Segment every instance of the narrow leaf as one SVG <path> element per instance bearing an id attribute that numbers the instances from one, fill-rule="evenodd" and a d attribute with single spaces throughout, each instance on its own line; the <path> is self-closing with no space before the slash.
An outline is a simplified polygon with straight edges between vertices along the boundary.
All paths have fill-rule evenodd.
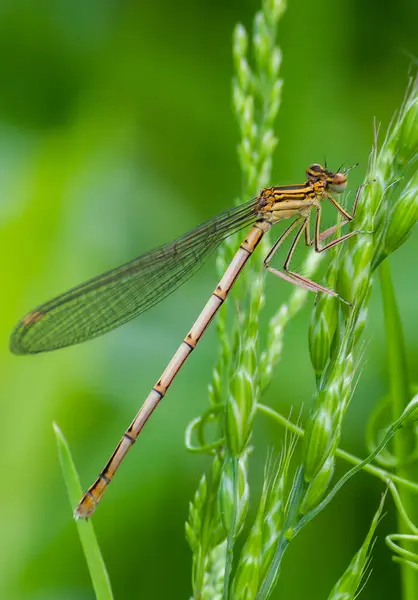
<path id="1" fill-rule="evenodd" d="M 97 600 L 113 600 L 113 596 L 110 582 L 106 567 L 99 547 L 92 523 L 86 520 L 77 520 L 76 524 L 81 543 L 95 592 Z M 79 478 L 67 442 L 58 426 L 54 422 L 53 426 L 57 441 L 60 462 L 71 506 L 75 506 L 82 494 L 82 490 Z"/>

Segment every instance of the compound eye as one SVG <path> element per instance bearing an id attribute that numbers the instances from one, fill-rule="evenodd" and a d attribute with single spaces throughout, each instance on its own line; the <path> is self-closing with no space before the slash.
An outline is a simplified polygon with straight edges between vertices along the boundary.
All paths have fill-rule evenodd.
<path id="1" fill-rule="evenodd" d="M 347 178 L 345 174 L 343 173 L 337 173 L 334 175 L 333 182 L 334 184 L 339 185 L 346 182 L 347 180 Z"/>
<path id="2" fill-rule="evenodd" d="M 308 168 L 306 172 L 308 178 L 311 179 L 316 179 L 321 176 L 324 172 L 324 168 L 320 164 L 316 163 L 312 163 Z"/>
<path id="3" fill-rule="evenodd" d="M 335 192 L 339 193 L 343 192 L 346 188 L 347 184 L 347 176 L 343 173 L 336 173 L 333 177 L 332 181 L 330 184 L 330 189 Z"/>

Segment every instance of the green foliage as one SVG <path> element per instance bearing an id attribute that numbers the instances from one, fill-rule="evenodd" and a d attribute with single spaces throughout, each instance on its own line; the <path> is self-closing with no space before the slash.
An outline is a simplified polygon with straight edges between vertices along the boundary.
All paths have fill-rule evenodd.
<path id="1" fill-rule="evenodd" d="M 312 361 L 318 377 L 318 388 L 304 438 L 303 483 L 297 482 L 297 493 L 293 493 L 293 505 L 292 536 L 296 535 L 308 521 L 322 511 L 345 481 L 357 471 L 357 466 L 328 491 L 333 473 L 336 451 L 340 441 L 344 416 L 352 395 L 356 369 L 352 355 L 364 325 L 366 308 L 370 293 L 372 271 L 381 261 L 379 253 L 381 246 L 388 248 L 385 221 L 387 210 L 383 200 L 376 199 L 377 192 L 370 183 L 366 188 L 366 197 L 362 206 L 358 237 L 351 239 L 338 270 L 334 264 L 329 276 L 333 280 L 337 271 L 340 293 L 353 301 L 354 306 L 348 309 L 334 302 L 331 307 L 323 300 L 318 301 L 313 317 L 318 318 L 320 309 L 324 309 L 322 316 L 330 331 L 335 330 L 334 339 L 330 342 L 331 336 L 324 336 L 324 327 L 311 326 L 310 345 L 322 346 L 321 359 Z M 389 165 L 388 155 L 391 146 L 402 146 L 403 156 L 401 163 L 407 169 L 417 158 L 416 145 L 418 138 L 418 129 L 404 126 L 405 120 L 411 122 L 411 113 L 417 109 L 418 79 L 411 83 L 405 102 L 393 127 L 387 136 L 380 152 L 375 149 L 371 161 L 371 169 L 385 192 L 395 184 L 401 172 L 388 167 L 385 172 L 381 165 Z M 379 445 L 379 449 L 383 449 L 394 433 L 412 418 L 411 413 L 415 412 L 415 405 L 408 402 L 410 395 L 406 394 L 401 410 L 393 414 L 394 422 Z M 277 568 L 284 550 L 279 547 L 276 563 L 272 568 L 260 593 L 260 598 L 268 597 L 278 575 Z M 405 598 L 413 598 L 417 588 L 416 579 L 408 574 L 405 578 Z M 415 221 L 402 221 L 405 233 L 400 236 L 405 240 Z M 405 444 L 403 453 L 398 451 L 396 466 L 400 469 L 405 458 Z M 389 339 L 399 334 L 401 327 L 399 318 Z M 392 350 L 398 357 L 403 355 L 402 343 L 398 343 L 398 348 Z M 374 234 L 360 233 L 367 227 L 376 227 Z M 377 454 L 376 448 L 364 463 L 369 463 Z M 333 311 L 343 310 L 337 321 Z M 407 132 L 410 137 L 398 139 L 402 132 Z M 329 356 L 324 360 L 324 347 L 329 349 Z M 317 359 L 318 353 L 311 348 L 311 356 Z M 394 394 L 394 402 L 399 402 L 399 394 Z M 336 253 L 333 261 L 339 261 L 340 254 Z M 398 434 L 401 438 L 407 434 L 402 431 Z M 406 455 L 412 453 L 410 448 Z"/>
<path id="2" fill-rule="evenodd" d="M 135 322 L 102 339 L 64 351 L 25 359 L 8 355 L 8 335 L 19 317 L 44 300 L 181 234 L 238 201 L 248 200 L 261 186 L 303 181 L 303 168 L 312 160 L 321 162 L 325 153 L 330 166 L 360 161 L 361 167 L 350 173 L 350 189 L 359 184 L 373 139 L 372 118 L 381 121 L 379 139 L 384 141 L 386 125 L 403 96 L 408 59 L 402 49 L 417 56 L 418 3 L 412 0 L 377 11 L 373 3 L 346 3 L 335 21 L 335 1 L 324 0 L 319 8 L 306 0 L 289 3 L 278 33 L 284 57 L 278 75 L 286 84 L 252 83 L 249 72 L 256 73 L 252 29 L 253 3 L 204 2 L 57 2 L 51 3 L 3 3 L 0 22 L 3 85 L 0 100 L 0 221 L 2 252 L 0 379 L 2 478 L 1 510 L 0 597 L 9 600 L 91 598 L 94 593 L 71 513 L 75 498 L 68 504 L 50 423 L 56 420 L 69 437 L 84 485 L 90 483 L 215 284 L 213 264 L 169 300 Z M 258 268 L 244 272 L 217 323 L 219 352 L 207 410 L 201 408 L 209 370 L 217 351 L 213 326 L 127 459 L 93 521 L 117 598 L 164 598 L 168 595 L 190 597 L 190 555 L 181 527 L 188 501 L 193 499 L 204 457 L 186 456 L 179 442 L 186 422 L 201 413 L 188 428 L 190 450 L 209 452 L 206 498 L 194 513 L 193 586 L 209 598 L 222 598 L 227 549 L 226 535 L 219 512 L 218 488 L 225 456 L 226 400 L 230 395 L 229 382 L 240 365 L 238 347 L 245 342 L 250 293 L 257 280 Z M 308 408 L 316 377 L 319 387 L 344 333 L 340 303 L 266 277 L 269 287 L 264 315 L 258 323 L 255 393 L 270 407 L 249 400 L 242 430 L 257 447 L 247 462 L 251 506 L 235 547 L 230 591 L 237 585 L 243 560 L 237 549 L 246 546 L 245 565 L 263 559 L 263 570 L 249 588 L 250 595 L 266 576 L 277 549 L 289 545 L 290 526 L 279 545 L 282 523 L 265 517 L 265 551 L 247 547 L 247 534 L 256 539 L 253 515 L 259 503 L 256 481 L 262 475 L 265 446 L 279 447 L 280 426 L 302 438 L 304 430 L 288 419 L 290 405 Z M 379 565 L 386 548 L 380 544 L 373 549 L 374 570 L 362 595 L 370 599 L 418 597 L 398 586 L 398 572 L 407 573 L 416 562 L 417 521 L 405 490 L 416 505 L 417 485 L 399 466 L 414 468 L 416 415 L 411 414 L 409 428 L 403 428 L 338 498 L 339 511 L 326 510 L 298 540 L 298 551 L 287 554 L 282 573 L 303 573 L 303 577 L 280 577 L 271 597 L 324 599 L 341 572 L 366 530 L 365 522 L 383 487 L 389 485 L 399 520 L 387 542 L 399 563 Z M 373 238 L 375 253 L 377 228 L 382 236 L 374 267 L 374 281 L 390 262 L 397 304 L 405 335 L 402 344 L 409 370 L 409 399 L 418 393 L 412 382 L 417 369 L 416 287 L 413 274 L 418 241 L 415 234 L 401 247 L 416 217 L 416 169 L 400 166 L 398 183 L 384 191 L 383 225 L 362 227 L 361 239 Z M 378 446 L 395 414 L 392 377 L 384 352 L 399 347 L 390 329 L 385 332 L 377 285 L 356 316 L 352 406 L 342 426 L 353 453 L 361 454 L 367 417 L 380 395 L 387 399 L 371 428 L 371 452 Z M 248 141 L 238 140 L 247 162 L 241 161 L 242 187 L 233 148 L 238 139 L 229 101 L 231 22 L 245 22 L 249 81 L 241 94 L 248 132 Z M 305 489 L 303 509 L 307 516 L 326 486 L 330 463 L 358 465 L 363 461 L 337 447 Z M 271 70 L 281 59 L 271 48 L 270 20 L 258 22 L 258 60 Z M 283 92 L 280 120 L 259 144 L 259 129 L 251 131 L 251 109 L 258 125 L 264 112 L 272 109 Z M 308 276 L 339 253 L 295 255 L 296 270 Z M 280 507 L 287 502 L 300 444 L 287 479 L 287 492 L 276 491 Z M 232 239 L 217 260 L 221 272 L 238 244 Z M 408 137 L 415 126 L 411 102 L 409 116 L 396 135 Z M 310 307 L 316 312 L 311 325 L 311 368 L 305 340 Z M 396 444 L 404 430 L 410 447 L 399 462 Z M 375 202 L 383 202 L 380 188 L 373 183 L 361 195 L 359 219 L 366 194 L 376 189 Z M 398 162 L 394 139 L 384 172 Z M 266 473 L 278 474 L 280 461 L 267 460 Z M 278 131 L 280 136 L 271 172 L 267 174 Z M 323 535 L 328 544 L 318 554 L 315 540 Z M 335 279 L 342 260 L 331 260 Z M 265 313 L 282 304 L 270 322 Z M 263 11 L 276 19 L 273 2 Z M 264 248 L 250 262 L 260 265 Z M 299 477 L 293 499 L 304 483 Z M 342 259 L 350 243 L 340 247 Z M 234 451 L 242 445 L 228 440 Z"/>
<path id="3" fill-rule="evenodd" d="M 289 466 L 294 444 L 284 451 L 277 466 L 271 461 L 266 471 L 257 514 L 248 532 L 244 534 L 244 544 L 234 573 L 232 569 L 233 550 L 247 513 L 249 490 L 247 456 L 250 449 L 252 427 L 261 392 L 268 386 L 274 366 L 281 357 L 284 327 L 298 311 L 306 296 L 306 290 L 295 290 L 288 304 L 283 305 L 271 321 L 266 349 L 260 353 L 258 337 L 258 318 L 263 305 L 263 281 L 258 271 L 248 269 L 238 289 L 235 322 L 228 324 L 226 309 L 221 312 L 218 322 L 218 334 L 221 346 L 220 355 L 209 391 L 212 407 L 217 407 L 219 437 L 215 451 L 223 463 L 218 492 L 219 514 L 212 513 L 212 527 L 218 527 L 217 519 L 223 524 L 227 537 L 225 548 L 223 599 L 262 600 L 269 598 L 278 580 L 282 558 L 288 546 L 305 525 L 324 509 L 348 479 L 363 468 L 373 470 L 371 463 L 400 429 L 414 419 L 415 405 L 406 401 L 381 440 L 363 462 L 356 458 L 356 465 L 332 486 L 336 457 L 344 454 L 338 449 L 347 408 L 354 392 L 361 354 L 357 356 L 356 347 L 365 325 L 373 272 L 384 259 L 407 239 L 418 217 L 415 179 L 400 189 L 399 197 L 389 205 L 389 198 L 418 156 L 418 80 L 412 80 L 399 115 L 391 126 L 380 150 L 374 147 L 365 184 L 358 189 L 359 201 L 355 224 L 357 235 L 332 251 L 332 263 L 327 275 L 327 286 L 337 289 L 345 303 L 324 294 L 319 296 L 313 311 L 309 335 L 309 348 L 317 382 L 317 389 L 304 435 L 302 462 L 289 482 Z M 253 37 L 255 69 L 248 62 L 249 38 L 243 26 L 236 27 L 233 44 L 236 73 L 233 89 L 234 105 L 241 131 L 238 153 L 244 179 L 243 194 L 255 193 L 270 169 L 272 152 L 276 143 L 272 128 L 278 108 L 282 82 L 277 79 L 281 56 L 275 45 L 275 28 L 277 24 L 272 15 L 280 15 L 284 7 L 274 11 L 266 3 L 255 19 Z M 383 509 L 383 500 L 363 544 L 329 598 L 354 598 L 367 570 L 373 537 Z M 218 267 L 224 270 L 236 242 L 229 240 L 219 254 Z M 248 303 L 242 307 L 242 290 L 250 288 Z M 201 598 L 201 592 L 193 577 L 194 599 Z M 193 541 L 191 545 L 195 564 L 199 544 Z M 389 472 L 383 476 L 395 486 Z M 318 263 L 309 258 L 311 271 Z M 209 446 L 202 444 L 201 451 L 207 451 Z M 196 421 L 204 424 L 204 416 Z M 265 101 L 258 107 L 261 97 Z"/>
<path id="4" fill-rule="evenodd" d="M 332 486 L 336 457 L 345 455 L 338 449 L 346 411 L 353 394 L 359 358 L 355 358 L 355 349 L 365 324 L 373 271 L 407 239 L 418 217 L 418 181 L 415 176 L 401 190 L 398 198 L 389 207 L 388 200 L 396 186 L 418 156 L 418 82 L 412 80 L 405 101 L 380 150 L 375 147 L 371 156 L 368 178 L 359 191 L 362 195 L 355 225 L 359 233 L 347 242 L 345 253 L 335 247 L 326 285 L 337 289 L 346 302 L 321 294 L 314 307 L 309 334 L 309 348 L 317 383 L 317 389 L 305 431 L 293 430 L 304 438 L 302 461 L 291 477 L 290 470 L 296 437 L 286 444 L 278 461 L 268 460 L 257 513 L 251 527 L 244 534 L 250 499 L 248 460 L 251 452 L 252 430 L 262 391 L 269 385 L 274 367 L 282 355 L 284 327 L 303 305 L 309 292 L 296 288 L 289 299 L 271 319 L 266 348 L 261 352 L 258 336 L 260 314 L 264 304 L 264 279 L 259 269 L 248 268 L 237 287 L 235 315 L 229 316 L 225 307 L 220 311 L 217 326 L 221 352 L 209 388 L 210 408 L 190 424 L 186 437 L 188 450 L 208 453 L 213 457 L 211 477 L 203 475 L 190 506 L 185 535 L 193 555 L 192 586 L 194 600 L 265 600 L 270 597 L 278 580 L 283 555 L 297 534 L 326 507 L 349 478 L 363 468 L 382 477 L 371 464 L 400 428 L 404 443 L 396 443 L 392 466 L 402 468 L 410 453 L 403 427 L 415 422 L 416 402 L 411 403 L 404 359 L 397 361 L 403 354 L 401 327 L 385 264 L 381 266 L 388 339 L 396 340 L 389 363 L 392 383 L 393 422 L 365 460 L 354 459 L 355 466 Z M 269 180 L 273 152 L 277 142 L 273 131 L 274 121 L 279 108 L 282 83 L 278 76 L 282 56 L 276 44 L 276 28 L 286 5 L 280 0 L 265 3 L 254 19 L 250 57 L 249 36 L 242 25 L 235 27 L 233 48 L 236 74 L 233 85 L 234 106 L 241 132 L 238 150 L 243 177 L 242 199 L 253 194 Z M 355 597 L 368 567 L 373 536 L 383 510 L 383 500 L 363 544 L 328 598 L 348 600 Z M 91 525 L 79 522 L 79 531 L 97 598 L 111 597 L 110 585 Z M 383 473 L 410 533 L 392 534 L 387 543 L 400 555 L 404 569 L 414 565 L 415 555 L 402 546 L 399 551 L 394 540 L 415 541 L 416 529 L 407 513 L 410 491 L 397 492 L 395 476 Z M 81 491 L 67 445 L 57 430 L 62 465 L 72 503 L 76 503 Z M 218 270 L 224 271 L 235 246 L 235 239 L 229 239 L 218 254 Z M 412 598 L 416 589 L 415 578 L 405 575 L 405 598 Z M 304 265 L 309 274 L 316 269 L 319 259 L 312 252 Z M 206 441 L 205 427 L 214 422 L 218 438 L 211 442 Z M 233 570 L 235 545 L 239 535 L 245 535 L 242 549 Z M 250 289 L 247 302 L 242 300 L 242 289 Z M 404 484 L 412 473 L 404 473 Z M 191 444 L 194 433 L 198 444 Z"/>

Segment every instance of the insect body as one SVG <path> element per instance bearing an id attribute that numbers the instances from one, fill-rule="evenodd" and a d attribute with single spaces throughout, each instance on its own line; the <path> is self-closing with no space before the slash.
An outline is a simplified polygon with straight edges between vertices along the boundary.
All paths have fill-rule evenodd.
<path id="1" fill-rule="evenodd" d="M 356 234 L 352 231 L 323 245 L 320 244 L 337 231 L 336 225 L 321 233 L 321 202 L 328 199 L 344 218 L 341 226 L 354 219 L 361 188 L 357 191 L 352 215 L 345 211 L 331 194 L 344 192 L 347 184 L 347 172 L 332 172 L 318 164 L 312 164 L 307 170 L 307 181 L 301 185 L 277 186 L 263 189 L 258 197 L 243 205 L 224 212 L 172 242 L 149 252 L 121 266 L 71 289 L 35 309 L 20 321 L 11 336 L 10 347 L 15 354 L 33 354 L 67 346 L 91 339 L 121 325 L 156 304 L 190 277 L 225 238 L 248 225 L 252 226 L 207 303 L 149 395 L 96 480 L 82 498 L 74 513 L 78 519 L 91 516 L 120 464 L 189 355 L 193 351 L 208 325 L 227 296 L 236 279 L 263 236 L 276 222 L 294 217 L 292 222 L 275 243 L 263 261 L 269 271 L 285 280 L 311 291 L 337 296 L 336 292 L 290 270 L 290 262 L 295 248 L 303 234 L 307 246 L 314 245 L 316 251 L 321 252 Z M 292 232 L 294 236 L 282 270 L 271 267 L 271 262 L 280 245 Z M 310 236 L 310 222 L 313 211 L 315 215 L 314 236 Z"/>

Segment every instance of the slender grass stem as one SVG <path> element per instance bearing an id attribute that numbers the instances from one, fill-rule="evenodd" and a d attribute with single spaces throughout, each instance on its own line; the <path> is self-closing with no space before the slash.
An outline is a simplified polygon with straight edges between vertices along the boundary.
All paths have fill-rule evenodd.
<path id="1" fill-rule="evenodd" d="M 410 480 L 397 475 L 379 467 L 368 464 L 362 467 L 363 470 L 377 477 L 385 482 L 390 481 L 396 483 L 400 486 L 410 490 L 414 493 L 418 495 L 418 484 Z M 288 430 L 300 437 L 305 436 L 305 431 L 290 420 L 264 404 L 258 404 L 257 409 L 260 412 L 270 417 Z M 338 457 L 353 465 L 360 465 L 364 460 L 339 448 L 337 448 L 334 454 Z"/>
<path id="2" fill-rule="evenodd" d="M 403 338 L 402 325 L 397 304 L 388 259 L 380 264 L 380 277 L 387 344 L 387 364 L 389 383 L 389 394 L 393 420 L 398 418 L 410 400 L 410 388 L 406 358 L 405 344 Z M 404 479 L 416 478 L 416 465 L 408 460 L 414 446 L 414 436 L 410 428 L 405 428 L 398 433 L 393 442 L 393 452 L 396 459 L 396 472 Z M 405 564 L 401 562 L 401 576 L 405 600 L 415 600 L 418 596 L 418 573 Z M 407 488 L 400 491 L 400 500 L 410 519 L 414 522 L 418 522 L 418 512 L 416 499 Z M 410 531 L 398 512 L 398 527 L 400 534 L 407 535 Z M 404 541 L 403 546 L 406 551 L 412 550 L 412 542 Z"/>

